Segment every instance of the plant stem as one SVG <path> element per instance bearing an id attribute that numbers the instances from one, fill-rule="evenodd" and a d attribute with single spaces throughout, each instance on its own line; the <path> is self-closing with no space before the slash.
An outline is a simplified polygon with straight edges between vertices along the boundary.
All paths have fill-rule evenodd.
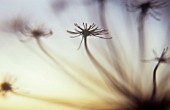
<path id="1" fill-rule="evenodd" d="M 84 104 L 78 104 L 78 103 L 73 101 L 73 99 L 71 102 L 71 98 L 69 102 L 68 98 L 66 101 L 66 99 L 62 99 L 57 97 L 56 98 L 54 97 L 42 96 L 29 94 L 25 94 L 18 92 L 13 92 L 13 94 L 20 96 L 25 97 L 36 100 L 42 101 L 47 103 L 58 104 L 69 107 L 76 108 L 87 109 L 88 107 L 82 105 Z"/>
<path id="2" fill-rule="evenodd" d="M 151 99 L 154 99 L 156 95 L 157 91 L 157 87 L 156 76 L 158 68 L 160 64 L 160 60 L 155 67 L 153 73 L 153 87 Z"/>
<path id="3" fill-rule="evenodd" d="M 139 42 L 138 40 L 139 44 L 139 46 L 140 52 L 139 50 L 140 53 L 139 54 L 141 59 L 143 59 L 145 56 L 144 57 L 145 53 L 145 42 L 144 44 L 145 40 L 144 27 L 144 23 L 146 22 L 144 22 L 146 14 L 141 12 L 139 16 L 139 24 L 138 28 L 139 40 L 138 38 Z"/>
<path id="4" fill-rule="evenodd" d="M 109 89 L 115 91 L 116 89 L 119 93 L 120 92 L 127 97 L 128 97 L 134 100 L 138 100 L 127 88 L 112 75 L 112 73 L 111 73 L 104 68 L 95 58 L 91 53 L 88 48 L 87 41 L 87 37 L 85 36 L 83 36 L 84 40 L 85 49 L 89 57 L 94 65 L 99 71 L 99 73 L 104 77 L 102 77 L 109 88 Z"/>
<path id="5" fill-rule="evenodd" d="M 69 71 L 64 67 L 63 66 L 59 60 L 58 60 L 50 54 L 49 53 L 43 46 L 43 45 L 40 39 L 38 37 L 36 40 L 37 44 L 41 50 L 42 50 L 45 55 L 48 55 L 46 56 L 52 60 L 50 61 L 53 61 L 56 65 L 57 63 L 57 67 L 58 65 L 62 71 L 75 82 L 87 90 L 91 92 L 90 93 L 94 94 L 98 96 L 102 97 L 103 100 L 108 100 L 106 101 L 109 102 L 111 101 L 108 101 L 110 99 L 106 99 L 105 96 L 103 96 L 98 92 L 91 87 L 87 85 L 75 76 L 69 73 Z"/>

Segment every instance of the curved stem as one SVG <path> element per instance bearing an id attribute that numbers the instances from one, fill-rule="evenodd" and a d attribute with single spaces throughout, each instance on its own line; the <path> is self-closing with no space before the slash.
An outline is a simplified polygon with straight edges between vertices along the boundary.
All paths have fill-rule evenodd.
<path id="1" fill-rule="evenodd" d="M 56 64 L 61 68 L 63 69 L 63 68 L 60 64 L 60 63 L 57 59 L 52 56 L 51 57 L 51 53 L 50 55 L 49 52 L 44 48 L 40 39 L 38 38 L 36 38 L 36 42 L 39 47 L 43 53 L 47 56 L 49 57 L 47 58 L 49 58 Z"/>
<path id="2" fill-rule="evenodd" d="M 113 79 L 110 79 L 111 77 L 110 76 L 111 76 L 111 73 L 104 68 L 102 67 L 102 65 L 100 65 L 100 63 L 94 57 L 89 50 L 87 45 L 87 37 L 85 36 L 83 38 L 84 38 L 84 45 L 85 45 L 85 49 L 90 59 L 91 59 L 95 66 L 100 70 L 102 71 L 102 73 L 104 73 L 105 76 L 106 76 L 107 78 L 110 79 L 110 81 L 113 81 Z M 114 79 L 115 80 L 115 79 Z"/>
<path id="3" fill-rule="evenodd" d="M 156 77 L 157 71 L 160 64 L 160 62 L 158 62 L 154 69 L 153 74 L 153 87 L 151 99 L 154 99 L 156 95 L 157 90 L 157 86 Z"/>
<path id="4" fill-rule="evenodd" d="M 90 59 L 94 65 L 99 71 L 99 73 L 104 77 L 102 77 L 109 88 L 110 90 L 114 90 L 114 91 L 116 90 L 120 92 L 124 95 L 134 100 L 138 100 L 135 96 L 134 98 L 135 94 L 134 96 L 125 86 L 124 88 L 124 85 L 119 82 L 116 78 L 112 76 L 112 73 L 111 73 L 104 68 L 95 58 L 91 53 L 88 48 L 87 41 L 87 36 L 83 36 L 84 40 L 85 44 L 84 42 L 85 49 Z"/>
<path id="5" fill-rule="evenodd" d="M 103 28 L 107 29 L 108 27 L 106 19 L 106 11 L 105 13 L 106 7 L 106 1 L 104 0 L 100 0 L 99 3 L 99 16 L 101 24 L 103 27 Z M 107 46 L 108 47 L 110 51 L 114 52 L 114 54 L 116 57 L 116 59 L 118 55 L 119 56 L 118 52 L 117 54 L 117 49 L 115 48 L 115 44 L 110 40 L 106 40 Z M 127 77 L 126 79 L 125 74 L 119 74 L 123 80 L 127 80 Z M 109 34 L 106 36 L 109 36 L 103 39 L 111 39 L 112 38 L 111 34 L 107 33 Z M 112 61 L 113 62 L 115 63 L 116 61 L 113 60 L 113 58 L 114 60 L 113 55 L 109 56 L 112 58 L 108 60 L 110 61 L 111 59 Z M 115 64 L 109 64 L 114 67 L 120 64 L 117 63 Z M 119 71 L 121 70 L 120 69 L 116 69 L 116 71 L 118 71 L 119 73 L 123 73 Z M 116 32 L 113 32 L 114 30 L 113 28 L 112 32 L 113 33 L 115 34 L 113 35 L 117 35 Z"/>
<path id="6" fill-rule="evenodd" d="M 94 106 L 90 103 L 88 103 L 85 99 L 84 103 L 81 98 L 81 101 L 76 100 L 72 99 L 70 100 L 62 98 L 56 97 L 43 96 L 32 94 L 26 93 L 16 92 L 12 91 L 11 93 L 18 96 L 29 98 L 34 100 L 41 101 L 47 103 L 55 104 L 59 105 L 57 104 L 62 105 L 68 107 L 81 109 L 85 110 L 83 109 L 88 110 L 111 110 L 110 108 L 104 107 L 102 108 L 99 106 L 100 107 Z M 94 102 L 96 106 L 97 101 L 96 104 L 95 102 Z M 112 102 L 111 104 L 113 104 Z"/>
<path id="7" fill-rule="evenodd" d="M 54 57 L 50 54 L 48 52 L 43 46 L 41 41 L 38 37 L 36 40 L 36 41 L 39 47 L 43 52 L 44 54 L 48 56 L 48 58 L 50 58 L 56 65 L 57 63 L 57 67 L 58 65 L 64 73 L 68 76 L 74 81 L 78 84 L 83 87 L 87 90 L 91 92 L 89 93 L 96 94 L 94 95 L 101 97 L 105 97 L 101 95 L 102 94 L 96 91 L 91 87 L 90 87 L 81 81 L 79 81 L 81 80 L 76 77 L 70 74 L 69 73 L 68 69 L 67 71 L 66 68 L 63 67 L 60 61 L 59 61 Z M 104 99 L 107 100 L 109 99 Z M 109 102 L 111 101 L 106 101 Z"/>
<path id="8" fill-rule="evenodd" d="M 13 94 L 24 97 L 31 98 L 32 99 L 41 101 L 49 103 L 58 104 L 70 107 L 77 108 L 86 109 L 90 109 L 82 104 L 81 105 L 76 102 L 72 101 L 69 101 L 64 99 L 51 97 L 45 96 L 41 96 L 29 94 L 24 94 L 17 92 L 13 92 Z"/>

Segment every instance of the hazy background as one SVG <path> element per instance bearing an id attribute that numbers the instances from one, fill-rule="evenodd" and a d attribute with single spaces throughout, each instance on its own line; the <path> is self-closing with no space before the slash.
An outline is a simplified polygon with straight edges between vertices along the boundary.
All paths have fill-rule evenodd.
<path id="1" fill-rule="evenodd" d="M 19 41 L 18 36 L 8 28 L 8 26 L 12 20 L 18 17 L 21 17 L 34 25 L 45 24 L 49 28 L 53 30 L 53 35 L 46 38 L 41 38 L 46 47 L 55 55 L 61 55 L 66 60 L 78 66 L 94 76 L 98 78 L 98 74 L 92 65 L 85 52 L 83 44 L 79 50 L 77 50 L 81 38 L 70 39 L 70 34 L 65 31 L 68 30 L 73 31 L 75 27 L 73 23 L 78 23 L 81 27 L 83 22 L 90 24 L 94 23 L 102 29 L 102 25 L 99 16 L 99 5 L 97 0 L 17 0 L 13 1 L 9 0 L 0 0 L 0 64 L 1 81 L 3 78 L 4 74 L 9 73 L 13 75 L 11 76 L 17 77 L 17 82 L 13 84 L 20 89 L 17 90 L 23 93 L 65 99 L 71 101 L 82 101 L 89 102 L 89 100 L 98 100 L 98 97 L 92 94 L 73 81 L 52 62 L 38 47 L 34 39 L 32 39 L 25 43 Z M 105 8 L 106 13 L 105 14 L 108 25 L 108 29 L 114 40 L 124 48 L 128 56 L 132 59 L 134 53 L 138 51 L 136 46 L 138 45 L 137 40 L 137 18 L 138 12 L 128 12 L 123 2 L 116 0 L 106 0 Z M 165 7 L 167 9 L 157 10 L 162 14 L 158 15 L 161 21 L 157 21 L 148 15 L 146 25 L 147 40 L 146 42 L 148 59 L 153 57 L 152 49 L 155 49 L 159 54 L 165 46 L 169 46 L 169 29 L 170 25 L 169 22 L 170 16 L 169 11 L 169 7 Z M 66 107 L 61 105 L 49 103 L 26 97 L 9 94 L 5 97 L 0 97 L 0 110 L 29 110 L 33 109 L 40 110 L 57 110 L 76 109 L 74 108 Z M 89 46 L 97 56 L 100 48 L 106 44 L 105 40 L 96 38 L 89 38 Z M 84 71 L 80 72 L 79 77 Z M 79 71 L 74 69 L 73 71 Z"/>

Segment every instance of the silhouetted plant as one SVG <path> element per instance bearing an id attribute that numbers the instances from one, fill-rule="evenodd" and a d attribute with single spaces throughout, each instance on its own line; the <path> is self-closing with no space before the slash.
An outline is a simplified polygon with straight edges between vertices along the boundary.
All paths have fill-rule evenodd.
<path id="1" fill-rule="evenodd" d="M 134 84 L 134 82 L 130 82 L 128 78 L 123 78 L 123 76 L 127 76 L 128 72 L 123 68 L 125 68 L 124 65 L 121 64 L 121 57 L 116 58 L 117 61 L 112 63 L 115 63 L 115 65 L 113 65 L 113 69 L 115 69 L 117 73 L 117 74 L 121 74 L 123 75 L 119 78 L 117 78 L 114 72 L 110 71 L 106 68 L 100 64 L 100 63 L 92 54 L 89 50 L 86 44 L 85 43 L 85 48 L 88 55 L 93 63 L 97 68 L 97 69 L 103 78 L 106 83 L 106 86 L 112 91 L 111 94 L 114 95 L 116 91 L 116 93 L 121 97 L 123 97 L 124 101 L 123 99 L 122 102 L 117 102 L 116 99 L 110 99 L 110 105 L 108 104 L 107 103 L 105 107 L 98 107 L 97 104 L 91 106 L 91 108 L 98 110 L 168 110 L 170 107 L 170 98 L 168 94 L 161 94 L 157 95 L 156 92 L 160 89 L 156 87 L 156 78 L 157 70 L 160 64 L 169 62 L 169 60 L 170 58 L 166 56 L 166 55 L 168 48 L 165 48 L 162 53 L 160 57 L 156 56 L 157 57 L 153 60 L 157 60 L 158 62 L 153 71 L 153 86 L 151 94 L 147 93 L 142 94 L 142 88 L 138 87 L 140 86 L 136 84 Z M 72 38 L 77 37 L 81 35 L 83 36 L 82 39 L 84 38 L 85 42 L 86 43 L 86 36 L 91 34 L 90 32 L 86 33 L 85 34 L 84 30 L 85 29 L 88 29 L 86 25 L 84 25 L 84 28 L 79 27 L 81 26 L 76 25 L 74 25 L 80 29 L 80 31 L 75 29 L 75 32 L 71 31 L 66 31 L 70 33 L 70 34 L 74 34 L 77 35 Z M 122 54 L 116 51 L 115 52 L 115 53 L 120 54 Z M 115 59 L 111 59 L 109 60 L 115 61 Z M 112 54 L 112 56 L 117 56 L 113 54 Z M 141 73 L 139 71 L 135 71 L 137 72 Z M 109 91 L 108 94 L 110 94 L 111 93 Z M 82 42 L 82 41 L 81 41 L 80 46 Z M 156 54 L 155 51 L 154 54 Z"/>
<path id="2" fill-rule="evenodd" d="M 23 31 L 20 32 L 24 35 L 25 35 L 25 37 L 33 38 L 37 40 L 38 40 L 42 37 L 47 37 L 52 35 L 53 33 L 51 29 L 46 29 L 44 25 L 36 26 L 32 27 L 34 26 L 30 26 L 28 25 L 23 28 Z M 26 41 L 28 39 L 22 39 L 24 40 L 20 39 L 23 41 Z"/>
<path id="3" fill-rule="evenodd" d="M 42 37 L 47 37 L 52 36 L 53 33 L 51 29 L 47 29 L 44 25 L 36 26 L 31 26 L 27 25 L 21 32 L 24 36 L 23 37 L 23 38 L 20 39 L 20 41 L 25 42 L 33 38 L 34 39 L 35 39 L 37 44 L 44 54 L 48 56 L 48 58 L 50 58 L 53 62 L 59 66 L 60 65 L 59 61 L 50 54 L 44 46 L 43 42 L 41 40 Z M 28 37 L 26 38 L 28 39 L 24 38 L 24 37 Z"/>
<path id="4" fill-rule="evenodd" d="M 165 48 L 164 48 L 162 53 L 159 58 L 157 54 L 153 49 L 153 52 L 155 56 L 156 57 L 152 60 L 144 60 L 147 61 L 151 61 L 155 60 L 158 61 L 158 62 L 153 71 L 153 88 L 152 95 L 152 99 L 155 98 L 156 92 L 157 92 L 157 88 L 156 77 L 158 68 L 161 63 L 169 63 L 170 62 L 170 58 L 168 55 L 167 57 L 168 48 L 169 47 Z"/>
<path id="5" fill-rule="evenodd" d="M 53 57 L 53 55 L 52 55 L 44 48 L 42 43 L 40 39 L 42 37 L 47 37 L 52 35 L 52 31 L 51 30 L 47 30 L 45 29 L 41 26 L 37 28 L 34 28 L 28 27 L 24 30 L 26 31 L 23 31 L 23 35 L 27 36 L 31 38 L 31 37 L 35 39 L 36 40 L 38 45 L 43 52 L 56 64 L 57 64 L 57 68 L 58 67 L 67 75 L 76 82 L 83 87 L 84 87 L 88 90 L 92 92 L 93 92 L 93 89 L 89 87 L 85 84 L 83 83 L 75 76 L 71 74 L 70 73 L 66 68 L 64 65 L 67 65 L 68 61 L 65 60 L 60 57 L 59 56 Z M 100 37 L 96 35 L 101 35 L 99 34 L 104 33 L 105 30 L 100 30 L 97 28 L 96 28 L 94 24 L 90 26 L 87 31 L 89 30 L 93 33 L 91 34 L 94 35 L 97 37 Z M 83 32 L 84 34 L 88 34 L 91 35 L 87 32 Z M 87 23 L 86 25 L 86 30 L 87 28 Z M 55 58 L 57 57 L 57 59 Z"/>
<path id="6" fill-rule="evenodd" d="M 156 11 L 157 9 L 166 7 L 168 5 L 168 1 L 166 0 L 161 0 L 163 1 L 157 0 L 150 0 L 144 1 L 132 0 L 132 1 L 129 5 L 128 3 L 126 4 L 128 11 L 132 11 L 132 12 L 140 10 L 140 14 L 144 16 L 147 16 L 145 15 L 149 14 L 157 20 L 160 20 L 153 14 L 158 14 Z"/>
<path id="7" fill-rule="evenodd" d="M 20 28 L 22 29 L 18 31 L 18 32 L 23 35 L 16 35 L 18 36 L 20 41 L 24 43 L 32 39 L 36 40 L 36 42 L 39 47 L 45 55 L 49 58 L 50 58 L 50 60 L 56 64 L 56 68 L 55 69 L 57 68 L 58 71 L 58 67 L 60 69 L 75 82 L 81 86 L 82 87 L 86 89 L 84 90 L 90 91 L 90 93 L 94 94 L 99 96 L 99 94 L 95 92 L 93 88 L 89 87 L 88 85 L 84 83 L 73 74 L 72 75 L 70 71 L 68 70 L 71 69 L 74 71 L 74 69 L 79 68 L 79 67 L 73 64 L 67 60 L 63 58 L 57 54 L 55 54 L 55 56 L 49 52 L 47 48 L 43 45 L 46 45 L 42 42 L 41 38 L 44 38 L 52 36 L 53 33 L 51 29 L 46 28 L 45 25 L 40 25 L 38 26 L 34 25 L 30 25 L 30 23 L 28 24 L 23 24 L 24 26 Z M 97 34 L 98 31 L 100 31 L 96 28 L 94 33 L 92 34 Z M 11 25 L 8 26 L 12 29 L 14 27 L 10 27 Z"/>
<path id="8" fill-rule="evenodd" d="M 58 67 L 65 73 L 81 86 L 100 98 L 101 98 L 102 102 L 100 103 L 96 102 L 80 103 L 79 102 L 75 103 L 68 100 L 62 100 L 62 98 L 45 96 L 38 95 L 32 94 L 21 94 L 15 91 L 13 84 L 16 80 L 6 77 L 0 84 L 0 92 L 4 97 L 8 93 L 14 93 L 14 94 L 26 97 L 31 98 L 50 103 L 59 104 L 81 109 L 96 110 L 170 110 L 170 100 L 169 89 L 167 80 L 160 80 L 160 85 L 167 84 L 167 85 L 164 85 L 168 90 L 162 90 L 160 86 L 157 86 L 157 79 L 158 69 L 162 63 L 170 63 L 170 57 L 166 55 L 168 51 L 168 47 L 163 50 L 160 56 L 157 55 L 155 51 L 153 51 L 155 56 L 154 60 L 143 60 L 146 61 L 157 61 L 152 74 L 153 76 L 150 81 L 152 81 L 151 87 L 147 88 L 150 83 L 146 82 L 145 88 L 144 88 L 138 83 L 142 83 L 142 76 L 145 72 L 141 66 L 140 67 L 141 62 L 137 62 L 133 59 L 129 59 L 126 55 L 125 51 L 121 48 L 122 44 L 116 46 L 115 42 L 111 40 L 112 37 L 103 37 L 104 35 L 108 35 L 108 30 L 103 29 L 99 29 L 94 23 L 90 25 L 84 22 L 82 27 L 75 23 L 76 28 L 75 31 L 71 31 L 67 30 L 67 32 L 73 35 L 71 38 L 82 37 L 78 48 L 79 50 L 81 46 L 84 39 L 84 43 L 85 49 L 90 60 L 96 68 L 98 74 L 99 72 L 105 83 L 96 83 L 90 75 L 88 80 L 92 85 L 96 85 L 104 94 L 99 93 L 93 88 L 84 82 L 80 79 L 71 74 L 69 70 L 74 71 L 73 72 L 78 74 L 83 71 L 71 62 L 68 61 L 62 57 L 58 56 L 54 56 L 47 51 L 49 50 L 45 48 L 41 38 L 46 37 L 52 36 L 53 32 L 51 29 L 49 29 L 42 25 L 33 27 L 31 26 L 23 20 L 17 19 L 20 21 L 15 21 L 10 25 L 14 32 L 20 33 L 24 36 L 20 37 L 20 41 L 25 42 L 31 39 L 35 39 L 39 47 L 47 57 L 51 59 L 56 65 Z M 145 41 L 146 41 L 144 33 L 144 25 L 145 19 L 147 15 L 151 15 L 155 20 L 161 20 L 157 17 L 158 13 L 157 14 L 156 9 L 164 8 L 168 4 L 168 0 L 149 0 L 143 1 L 133 0 L 130 4 L 126 3 L 127 11 L 139 11 L 139 22 L 138 26 L 139 38 L 139 55 L 144 56 L 146 48 Z M 89 48 L 87 42 L 87 37 L 96 37 L 104 39 L 109 39 L 107 43 L 108 47 L 103 46 L 103 50 L 104 55 L 102 61 L 104 60 L 106 62 L 100 62 L 100 59 L 96 59 L 98 58 L 93 55 L 98 53 L 92 53 Z M 89 2 L 91 3 L 98 2 L 100 10 L 99 8 L 100 21 L 103 27 L 107 28 L 106 22 L 105 15 L 104 11 L 106 6 L 105 2 L 109 0 L 94 0 Z M 53 9 L 57 7 L 59 11 L 65 7 L 65 9 L 67 5 L 66 1 L 60 1 L 62 0 L 56 2 L 63 6 L 61 6 L 54 4 Z M 138 53 L 133 52 L 132 57 L 136 57 Z M 96 74 L 95 71 L 87 71 L 87 72 Z M 136 74 L 140 76 L 140 78 L 135 77 Z M 133 63 L 137 64 L 133 68 Z M 159 90 L 160 94 L 157 94 Z M 137 80 L 136 82 L 133 80 Z M 146 91 L 142 90 L 146 89 Z M 164 72 L 161 73 L 164 74 Z"/>
<path id="9" fill-rule="evenodd" d="M 80 30 L 75 29 L 75 32 L 67 30 L 68 33 L 76 35 L 77 36 L 70 37 L 73 38 L 78 37 L 82 35 L 82 38 L 80 43 L 78 49 L 80 48 L 83 41 L 84 39 L 84 41 L 85 48 L 89 48 L 87 46 L 87 37 L 90 36 L 96 37 L 104 39 L 110 39 L 112 38 L 102 37 L 100 35 L 108 34 L 108 31 L 103 29 L 100 29 L 97 27 L 96 26 L 93 22 L 93 24 L 88 26 L 87 23 L 83 23 L 83 28 L 79 26 L 79 25 L 75 23 L 74 25 Z"/>
<path id="10" fill-rule="evenodd" d="M 96 25 L 93 24 L 88 27 L 87 24 L 83 23 L 84 28 L 81 28 L 79 25 L 75 24 L 76 28 L 77 26 L 79 30 L 75 29 L 75 32 L 71 31 L 66 31 L 71 34 L 75 34 L 76 36 L 71 37 L 73 38 L 78 37 L 82 35 L 82 39 L 78 49 L 79 49 L 84 38 L 84 43 L 86 51 L 90 59 L 94 65 L 97 69 L 100 74 L 107 85 L 111 86 L 113 86 L 108 88 L 111 89 L 113 91 L 115 87 L 120 93 L 123 92 L 125 92 L 125 91 L 123 91 L 122 92 L 122 88 L 124 89 L 123 87 L 121 88 L 122 87 L 120 86 L 125 86 L 120 83 L 119 82 L 117 78 L 113 75 L 111 71 L 107 70 L 106 68 L 102 66 L 100 62 L 95 58 L 88 48 L 87 43 L 87 38 L 88 36 L 92 36 L 106 39 L 111 39 L 111 37 L 108 38 L 106 37 L 107 38 L 99 36 L 97 35 L 101 35 L 109 33 L 105 30 L 97 29 L 99 28 L 94 26 Z M 118 67 L 119 63 L 118 65 L 115 65 L 117 66 L 113 68 L 117 68 L 119 72 L 123 72 L 123 70 L 122 67 Z M 126 92 L 125 94 L 128 94 L 129 92 L 130 91 L 126 91 Z M 110 103 L 110 98 L 109 101 Z M 120 70 L 121 68 L 122 70 Z"/>
<path id="11" fill-rule="evenodd" d="M 136 11 L 140 11 L 138 19 L 139 19 L 138 24 L 139 22 L 138 26 L 139 40 L 139 47 L 141 51 L 140 50 L 141 54 L 140 52 L 141 57 L 145 57 L 142 55 L 145 55 L 145 51 L 144 51 L 146 47 L 144 46 L 146 46 L 145 41 L 146 40 L 145 35 L 145 28 L 144 23 L 145 25 L 145 19 L 147 15 L 151 15 L 154 19 L 159 20 L 160 20 L 155 14 L 159 15 L 157 14 L 159 13 L 155 11 L 158 9 L 163 8 L 166 6 L 167 6 L 168 2 L 167 0 L 161 0 L 163 1 L 157 0 L 151 0 L 143 1 L 133 0 L 129 5 L 127 2 L 126 6 L 128 11 L 132 11 L 132 12 Z"/>
<path id="12" fill-rule="evenodd" d="M 78 48 L 79 49 L 83 41 L 84 38 L 84 45 L 87 53 L 89 57 L 96 67 L 102 70 L 105 74 L 108 73 L 100 64 L 94 57 L 90 51 L 89 51 L 87 43 L 87 37 L 91 36 L 100 38 L 105 39 L 111 39 L 111 37 L 107 38 L 108 37 L 101 37 L 100 35 L 108 34 L 108 31 L 106 30 L 98 29 L 94 23 L 91 25 L 90 24 L 88 28 L 87 23 L 83 23 L 83 28 L 79 26 L 79 25 L 75 23 L 74 25 L 80 30 L 75 29 L 75 31 L 76 32 L 70 31 L 67 30 L 68 33 L 76 35 L 77 36 L 70 37 L 73 38 L 77 37 L 82 36 L 82 38 Z"/>
<path id="13" fill-rule="evenodd" d="M 35 39 L 37 44 L 44 54 L 45 54 L 54 62 L 58 65 L 59 65 L 59 63 L 57 59 L 56 59 L 50 54 L 49 53 L 44 46 L 43 42 L 41 40 L 42 37 L 47 37 L 52 36 L 53 33 L 51 29 L 47 29 L 44 25 L 36 26 L 31 26 L 27 25 L 21 32 L 24 36 L 23 35 L 21 39 L 20 40 L 20 41 L 25 42 L 33 38 L 34 39 Z"/>
<path id="14" fill-rule="evenodd" d="M 3 96 L 4 96 L 8 95 L 6 94 L 10 92 L 11 93 L 15 93 L 15 89 L 17 89 L 12 85 L 18 80 L 12 76 L 8 74 L 7 74 L 4 78 L 2 82 L 0 82 L 0 94 L 1 92 Z"/>
<path id="15" fill-rule="evenodd" d="M 87 107 L 83 104 L 80 105 L 75 102 L 67 100 L 65 100 L 61 98 L 57 98 L 45 96 L 34 95 L 31 93 L 22 93 L 16 90 L 19 89 L 15 87 L 14 84 L 17 80 L 18 79 L 9 74 L 6 74 L 2 82 L 0 82 L 0 92 L 2 95 L 2 96 L 6 97 L 7 95 L 7 93 L 12 93 L 12 94 L 24 97 L 30 98 L 36 100 L 42 101 L 48 103 L 59 104 L 70 107 L 77 108 L 88 109 L 88 107 Z"/>
<path id="16" fill-rule="evenodd" d="M 112 84 L 114 85 L 117 81 L 111 74 L 108 70 L 104 68 L 92 54 L 88 48 L 87 41 L 87 37 L 91 36 L 100 38 L 105 39 L 111 39 L 111 37 L 107 38 L 108 37 L 102 37 L 99 35 L 108 34 L 107 30 L 98 29 L 98 27 L 94 27 L 97 25 L 93 24 L 88 27 L 87 24 L 88 23 L 83 23 L 84 28 L 83 28 L 76 24 L 74 25 L 80 30 L 75 29 L 75 32 L 71 31 L 69 31 L 67 30 L 68 33 L 76 35 L 77 36 L 70 37 L 73 38 L 78 37 L 82 35 L 82 39 L 79 45 L 78 49 L 79 49 L 82 43 L 82 42 L 84 38 L 84 43 L 85 49 L 90 59 L 93 63 L 94 65 L 98 70 L 99 72 L 100 70 L 99 74 L 101 71 L 101 75 L 106 83 L 108 84 L 108 83 L 112 85 Z"/>

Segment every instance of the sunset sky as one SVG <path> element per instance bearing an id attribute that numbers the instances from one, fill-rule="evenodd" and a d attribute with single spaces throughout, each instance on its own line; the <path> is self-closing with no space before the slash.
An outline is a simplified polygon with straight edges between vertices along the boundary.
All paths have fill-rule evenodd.
<path id="1" fill-rule="evenodd" d="M 70 38 L 71 34 L 67 33 L 67 30 L 74 31 L 75 28 L 74 23 L 76 23 L 83 27 L 83 22 L 89 25 L 95 23 L 101 30 L 103 27 L 100 21 L 99 14 L 99 6 L 97 1 L 89 2 L 94 0 L 14 0 L 0 0 L 0 52 L 1 50 L 0 59 L 0 81 L 3 82 L 5 76 L 10 74 L 13 79 L 17 78 L 16 82 L 12 83 L 15 89 L 20 94 L 7 93 L 6 97 L 2 96 L 0 98 L 0 110 L 75 110 L 79 109 L 79 107 L 64 106 L 64 102 L 69 103 L 71 102 L 75 104 L 84 106 L 96 101 L 102 104 L 102 99 L 98 97 L 98 93 L 102 93 L 106 96 L 110 96 L 105 91 L 107 88 L 98 72 L 89 59 L 82 43 L 81 48 L 77 50 L 81 40 L 81 37 L 75 38 Z M 106 18 L 109 33 L 112 37 L 112 41 L 116 42 L 116 48 L 120 48 L 120 52 L 121 56 L 125 55 L 121 51 L 125 53 L 128 61 L 123 62 L 128 65 L 129 62 L 132 63 L 131 68 L 137 64 L 130 61 L 138 61 L 135 53 L 138 53 L 138 40 L 136 36 L 138 36 L 138 17 L 139 11 L 133 12 L 127 12 L 125 5 L 125 1 L 121 0 L 106 0 L 105 16 Z M 145 42 L 147 47 L 146 52 L 146 59 L 153 59 L 154 56 L 152 51 L 153 49 L 159 54 L 163 48 L 169 46 L 168 27 L 170 27 L 169 22 L 168 7 L 157 11 L 162 14 L 158 15 L 160 21 L 156 20 L 149 15 L 146 18 L 145 27 L 146 25 L 145 32 L 147 37 Z M 18 18 L 20 18 L 24 21 L 28 21 L 30 25 L 34 27 L 44 25 L 47 30 L 53 30 L 53 35 L 48 37 L 40 38 L 43 43 L 43 45 L 54 58 L 61 60 L 63 67 L 78 79 L 80 81 L 92 88 L 95 88 L 96 94 L 92 92 L 73 79 L 64 71 L 61 70 L 59 66 L 41 51 L 34 38 L 32 38 L 25 42 L 21 42 L 20 39 L 25 39 L 29 38 L 17 33 L 9 26 Z M 90 48 L 95 56 L 105 68 L 106 66 L 108 70 L 111 70 L 106 54 L 102 49 L 106 48 L 106 39 L 92 38 L 89 37 L 88 42 Z M 127 70 L 131 71 L 128 66 L 124 66 Z M 153 68 L 147 70 L 150 72 Z M 109 53 L 109 49 L 105 51 Z M 99 84 L 99 88 L 95 86 Z M 90 82 L 95 82 L 96 85 Z M 133 69 L 137 71 L 137 68 Z M 112 97 L 118 97 L 113 95 Z M 152 67 L 153 65 L 148 66 Z"/>

